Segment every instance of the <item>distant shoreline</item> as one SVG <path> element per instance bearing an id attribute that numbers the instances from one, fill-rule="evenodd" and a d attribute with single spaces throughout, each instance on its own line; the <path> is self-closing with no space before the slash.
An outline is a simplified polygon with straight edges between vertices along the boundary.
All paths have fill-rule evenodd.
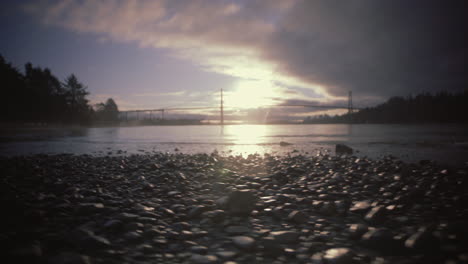
<path id="1" fill-rule="evenodd" d="M 127 124 L 123 123 L 117 124 L 94 124 L 90 125 L 68 124 L 62 124 L 28 123 L 24 124 L 12 123 L 0 123 L 0 130 L 7 129 L 31 129 L 35 130 L 46 129 L 64 129 L 87 128 L 123 127 L 156 126 L 221 126 L 220 124 L 214 123 L 200 123 L 196 124 L 190 123 L 186 124 L 182 123 L 152 124 L 137 123 L 131 124 Z M 243 125 L 406 125 L 410 126 L 415 125 L 453 125 L 468 126 L 468 124 L 460 122 L 446 123 L 299 123 L 295 122 L 287 123 L 279 122 L 277 123 L 225 123 L 224 126 Z"/>

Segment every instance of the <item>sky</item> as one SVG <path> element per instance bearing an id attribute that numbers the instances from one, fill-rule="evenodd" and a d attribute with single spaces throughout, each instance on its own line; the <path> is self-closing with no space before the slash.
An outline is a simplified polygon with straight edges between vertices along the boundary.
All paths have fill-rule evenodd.
<path id="1" fill-rule="evenodd" d="M 224 89 L 226 107 L 233 106 L 243 109 L 280 104 L 311 104 L 347 106 L 348 91 L 353 91 L 353 102 L 356 107 L 372 106 L 383 102 L 392 96 L 407 96 L 423 92 L 458 91 L 466 89 L 468 81 L 467 1 L 400 0 L 384 1 L 363 0 L 349 1 L 327 0 L 310 1 L 300 0 L 112 0 L 103 1 L 83 0 L 50 0 L 4 1 L 0 5 L 0 54 L 21 70 L 26 62 L 49 68 L 60 80 L 73 73 L 88 87 L 91 102 L 96 103 L 113 97 L 121 110 L 173 107 L 193 107 L 218 106 L 220 88 Z M 315 114 L 316 109 L 286 108 L 275 112 L 290 116 Z"/>

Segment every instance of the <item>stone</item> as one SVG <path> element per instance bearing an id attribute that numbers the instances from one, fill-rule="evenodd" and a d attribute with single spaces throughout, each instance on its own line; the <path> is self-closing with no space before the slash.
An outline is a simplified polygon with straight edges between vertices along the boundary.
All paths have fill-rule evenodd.
<path id="1" fill-rule="evenodd" d="M 216 256 L 212 255 L 206 255 L 192 254 L 190 260 L 192 263 L 205 264 L 216 263 L 218 262 L 218 258 Z"/>
<path id="2" fill-rule="evenodd" d="M 344 154 L 353 154 L 353 149 L 350 147 L 344 144 L 336 144 L 335 149 L 335 153 L 339 155 Z"/>
<path id="3" fill-rule="evenodd" d="M 353 258 L 354 254 L 349 248 L 331 248 L 324 252 L 323 258 L 326 262 L 328 264 L 346 264 L 355 263 Z"/>
<path id="4" fill-rule="evenodd" d="M 360 201 L 355 203 L 354 203 L 352 207 L 349 210 L 350 213 L 355 213 L 363 215 L 367 213 L 371 207 L 371 203 L 368 201 Z"/>
<path id="5" fill-rule="evenodd" d="M 238 235 L 248 233 L 251 231 L 250 228 L 243 226 L 228 226 L 224 231 L 230 235 Z"/>
<path id="6" fill-rule="evenodd" d="M 279 243 L 284 243 L 286 244 L 291 243 L 296 243 L 299 237 L 300 236 L 298 232 L 290 231 L 275 231 L 270 233 L 270 235 L 273 237 L 275 241 Z"/>
<path id="7" fill-rule="evenodd" d="M 350 233 L 350 238 L 353 239 L 360 239 L 368 230 L 368 226 L 364 224 L 352 224 L 349 229 Z"/>
<path id="8" fill-rule="evenodd" d="M 199 254 L 206 254 L 208 252 L 208 248 L 204 246 L 199 245 L 194 245 L 196 246 L 192 246 L 190 249 L 191 252 Z"/>
<path id="9" fill-rule="evenodd" d="M 260 244 L 261 244 L 264 250 L 267 254 L 275 256 L 276 255 L 280 255 L 283 249 L 278 241 L 277 241 L 272 237 L 265 237 L 260 240 Z"/>
<path id="10" fill-rule="evenodd" d="M 402 247 L 397 240 L 394 239 L 392 234 L 389 229 L 381 228 L 376 229 L 372 229 L 365 233 L 362 237 L 361 242 L 364 246 L 378 251 L 385 254 L 390 254 L 394 255 L 398 252 L 401 252 Z"/>
<path id="11" fill-rule="evenodd" d="M 232 238 L 234 245 L 241 249 L 246 250 L 250 250 L 254 248 L 255 246 L 255 241 L 253 238 L 246 236 L 237 236 Z"/>
<path id="12" fill-rule="evenodd" d="M 367 213 L 364 219 L 368 222 L 372 224 L 377 224 L 383 222 L 385 218 L 386 214 L 385 208 L 382 206 L 375 206 Z"/>
<path id="13" fill-rule="evenodd" d="M 213 222 L 217 223 L 222 222 L 225 218 L 226 214 L 224 210 L 214 210 L 212 211 L 207 211 L 201 214 L 201 217 L 204 218 L 208 218 L 212 220 Z"/>
<path id="14" fill-rule="evenodd" d="M 63 252 L 53 257 L 49 258 L 47 263 L 54 264 L 91 264 L 91 259 L 87 256 L 72 252 Z"/>
<path id="15" fill-rule="evenodd" d="M 256 201 L 257 199 L 253 192 L 251 190 L 245 189 L 243 190 L 238 190 L 231 193 L 228 197 L 227 204 L 226 204 L 228 211 L 234 215 L 236 215 L 245 216 L 250 214 L 255 206 Z"/>
<path id="16" fill-rule="evenodd" d="M 118 228 L 122 227 L 123 222 L 117 219 L 112 219 L 105 222 L 103 227 L 107 229 L 113 230 L 120 229 Z"/>
<path id="17" fill-rule="evenodd" d="M 230 251 L 222 250 L 224 251 L 219 251 L 215 253 L 219 258 L 224 259 L 231 259 L 237 255 L 238 253 L 234 251 Z"/>
<path id="18" fill-rule="evenodd" d="M 71 242 L 77 245 L 85 247 L 94 248 L 98 249 L 99 248 L 104 248 L 110 246 L 110 241 L 105 238 L 101 236 L 96 235 L 90 230 L 83 228 L 79 228 L 72 232 L 72 233 L 69 238 Z"/>
<path id="19" fill-rule="evenodd" d="M 191 219 L 199 217 L 203 213 L 210 210 L 208 207 L 201 205 L 194 205 L 190 210 L 187 215 L 188 218 Z"/>
<path id="20" fill-rule="evenodd" d="M 424 253 L 435 253 L 440 251 L 440 242 L 438 238 L 433 235 L 430 229 L 426 227 L 422 227 L 415 233 L 410 236 L 404 243 L 405 247 L 414 251 Z"/>
<path id="21" fill-rule="evenodd" d="M 288 216 L 288 220 L 289 220 L 296 223 L 300 224 L 307 223 L 309 219 L 309 217 L 304 213 L 300 211 L 294 210 L 296 211 L 292 211 Z"/>

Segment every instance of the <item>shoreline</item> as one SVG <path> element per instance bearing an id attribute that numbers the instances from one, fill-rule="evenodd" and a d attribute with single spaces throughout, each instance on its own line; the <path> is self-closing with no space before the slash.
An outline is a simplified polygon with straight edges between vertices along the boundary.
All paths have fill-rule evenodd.
<path id="1" fill-rule="evenodd" d="M 390 157 L 372 160 L 350 156 L 250 155 L 246 157 L 211 154 L 168 154 L 158 153 L 148 155 L 112 156 L 99 157 L 67 154 L 0 157 L 0 168 L 2 172 L 2 206 L 6 212 L 0 238 L 5 258 L 13 262 L 46 263 L 220 263 L 227 261 L 246 263 L 367 263 L 384 260 L 390 262 L 441 262 L 467 259 L 468 233 L 465 228 L 468 215 L 466 190 L 468 186 L 467 169 L 446 169 L 428 161 L 410 165 Z"/>

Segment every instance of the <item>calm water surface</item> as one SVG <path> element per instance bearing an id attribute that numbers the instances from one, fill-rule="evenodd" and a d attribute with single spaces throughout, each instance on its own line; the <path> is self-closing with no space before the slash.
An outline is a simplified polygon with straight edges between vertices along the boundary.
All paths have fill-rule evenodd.
<path id="1" fill-rule="evenodd" d="M 329 124 L 325 125 L 227 125 L 223 128 L 219 126 L 155 126 L 57 129 L 2 129 L 0 136 L 0 154 L 8 156 L 42 153 L 67 153 L 101 155 L 126 155 L 130 154 L 159 152 L 210 153 L 217 150 L 220 154 L 248 155 L 254 153 L 270 153 L 282 155 L 292 151 L 305 154 L 312 154 L 328 152 L 332 154 L 335 144 L 344 143 L 359 151 L 356 155 L 377 158 L 384 155 L 392 155 L 411 162 L 423 159 L 431 159 L 451 165 L 461 165 L 468 160 L 468 127 L 457 125 L 362 125 Z M 288 146 L 279 146 L 281 140 L 293 144 Z"/>

